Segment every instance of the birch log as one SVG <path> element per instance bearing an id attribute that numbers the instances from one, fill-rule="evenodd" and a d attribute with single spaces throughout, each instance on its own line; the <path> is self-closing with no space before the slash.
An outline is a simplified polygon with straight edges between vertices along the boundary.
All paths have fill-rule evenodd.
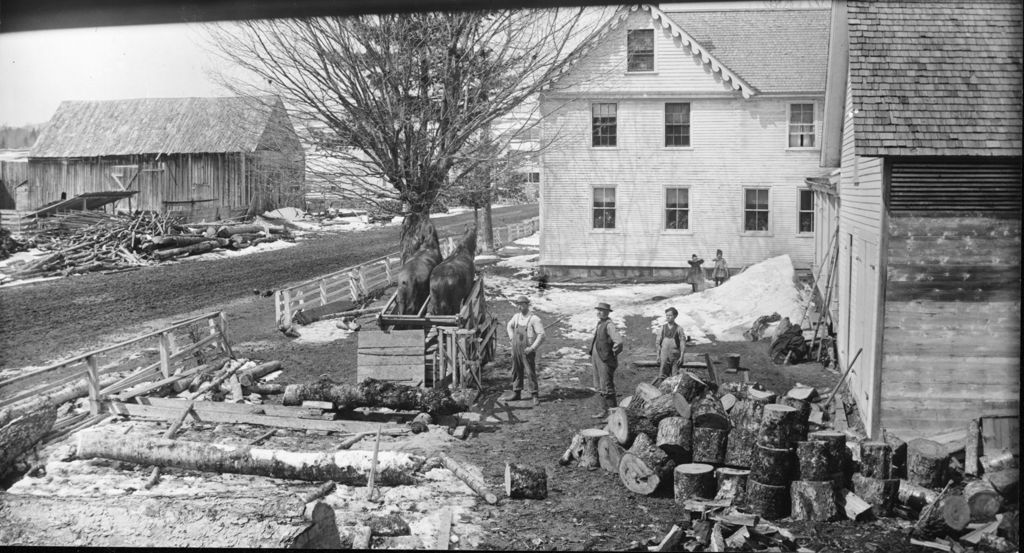
<path id="1" fill-rule="evenodd" d="M 37 443 L 52 429 L 56 419 L 56 407 L 49 404 L 44 404 L 43 408 L 31 413 L 26 413 L 12 420 L 0 427 L 0 475 L 8 472 L 17 458 L 29 450 Z"/>

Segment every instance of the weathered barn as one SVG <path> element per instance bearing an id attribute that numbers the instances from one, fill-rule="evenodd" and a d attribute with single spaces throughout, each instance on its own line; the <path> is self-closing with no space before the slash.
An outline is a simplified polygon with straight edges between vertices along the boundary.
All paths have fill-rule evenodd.
<path id="1" fill-rule="evenodd" d="M 842 160 L 839 190 L 838 349 L 844 366 L 861 350 L 850 377 L 850 387 L 869 434 L 878 436 L 882 427 L 908 437 L 964 428 L 968 421 L 982 417 L 1019 416 L 1020 402 L 1021 198 L 1021 101 L 1022 15 L 1020 2 L 981 1 L 933 3 L 853 0 L 835 4 L 827 86 L 823 161 Z"/>
<path id="2" fill-rule="evenodd" d="M 300 141 L 279 98 L 224 97 L 220 98 L 174 98 L 63 102 L 41 133 L 28 156 L 28 205 L 17 205 L 18 210 L 30 210 L 60 199 L 88 192 L 131 190 L 139 191 L 131 199 L 119 202 L 118 208 L 162 211 L 180 211 L 220 218 L 245 212 L 258 213 L 278 206 L 302 206 L 305 160 Z"/>

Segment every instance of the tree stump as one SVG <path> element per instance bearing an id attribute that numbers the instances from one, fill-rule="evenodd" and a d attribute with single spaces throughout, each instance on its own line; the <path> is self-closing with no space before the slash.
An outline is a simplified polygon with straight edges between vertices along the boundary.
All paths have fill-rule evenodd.
<path id="1" fill-rule="evenodd" d="M 883 441 L 890 445 L 892 452 L 892 465 L 890 475 L 891 478 L 906 479 L 907 444 L 897 436 L 887 431 L 883 430 Z"/>
<path id="2" fill-rule="evenodd" d="M 764 484 L 779 486 L 785 485 L 792 481 L 796 470 L 796 460 L 793 450 L 786 448 L 772 448 L 756 444 L 751 469 L 751 477 Z"/>
<path id="3" fill-rule="evenodd" d="M 618 475 L 621 458 L 626 450 L 618 443 L 617 439 L 610 435 L 607 435 L 599 438 L 598 443 L 598 455 L 600 467 L 607 471 Z"/>
<path id="4" fill-rule="evenodd" d="M 690 411 L 688 403 L 682 395 L 677 393 L 671 393 L 669 394 L 664 394 L 648 401 L 642 412 L 645 417 L 654 425 L 658 425 L 665 417 L 682 416 L 677 407 L 684 404 L 687 415 Z"/>
<path id="5" fill-rule="evenodd" d="M 613 408 L 609 410 L 607 430 L 625 447 L 629 447 L 638 434 L 645 434 L 652 438 L 656 437 L 658 429 L 637 410 L 626 408 Z"/>
<path id="6" fill-rule="evenodd" d="M 622 456 L 619 466 L 619 476 L 626 488 L 635 493 L 643 495 L 649 495 L 666 485 L 671 485 L 672 479 L 672 472 L 676 465 L 661 449 L 654 447 L 646 448 L 632 448 Z"/>
<path id="7" fill-rule="evenodd" d="M 798 474 L 800 480 L 815 481 L 831 480 L 831 470 L 836 464 L 830 459 L 831 451 L 828 447 L 828 443 L 820 440 L 798 441 L 796 452 L 799 468 Z"/>
<path id="8" fill-rule="evenodd" d="M 693 429 L 689 419 L 678 416 L 671 416 L 662 419 L 659 424 L 656 445 L 664 451 L 677 463 L 687 462 L 692 457 L 693 445 Z"/>
<path id="9" fill-rule="evenodd" d="M 797 440 L 799 432 L 799 411 L 787 405 L 777 404 L 765 405 L 755 444 L 773 448 L 787 448 L 792 446 Z"/>
<path id="10" fill-rule="evenodd" d="M 583 439 L 582 444 L 582 452 L 580 456 L 578 465 L 589 470 L 595 470 L 600 467 L 598 444 L 599 439 L 610 435 L 606 430 L 590 428 L 579 431 Z"/>
<path id="11" fill-rule="evenodd" d="M 831 481 L 806 481 L 798 480 L 791 483 L 790 488 L 792 515 L 793 520 L 828 521 L 837 518 L 838 514 L 835 490 Z"/>
<path id="12" fill-rule="evenodd" d="M 826 448 L 829 451 L 827 457 L 830 463 L 829 468 L 829 474 L 840 473 L 845 473 L 846 469 L 846 460 L 849 454 L 846 444 L 846 434 L 842 432 L 827 430 L 823 430 L 808 433 L 808 440 L 815 440 L 824 441 L 828 444 Z"/>
<path id="13" fill-rule="evenodd" d="M 870 477 L 855 473 L 852 478 L 853 482 L 853 490 L 855 494 L 871 505 L 872 513 L 877 517 L 887 517 L 891 515 L 897 501 L 900 480 L 896 479 L 882 479 Z"/>
<path id="14" fill-rule="evenodd" d="M 547 495 L 547 476 L 544 468 L 510 463 L 506 463 L 505 476 L 505 490 L 508 497 L 514 499 L 545 499 Z"/>
<path id="15" fill-rule="evenodd" d="M 719 399 L 710 393 L 706 393 L 691 406 L 692 420 L 694 427 L 718 428 L 727 432 L 731 429 L 731 424 L 727 415 Z"/>
<path id="16" fill-rule="evenodd" d="M 778 398 L 778 404 L 790 406 L 798 411 L 797 422 L 795 426 L 795 437 L 794 442 L 806 440 L 809 428 L 809 418 L 811 411 L 811 404 L 807 401 L 786 395 Z M 802 390 L 805 388 L 795 389 L 793 390 Z M 813 390 L 813 388 L 808 389 Z"/>
<path id="17" fill-rule="evenodd" d="M 574 434 L 568 447 L 559 459 L 559 465 L 566 466 L 573 460 L 578 459 L 582 456 L 584 443 L 583 435 L 579 432 Z"/>
<path id="18" fill-rule="evenodd" d="M 759 482 L 751 477 L 747 479 L 746 500 L 747 510 L 769 520 L 776 520 L 790 515 L 790 494 L 788 485 L 772 485 Z"/>
<path id="19" fill-rule="evenodd" d="M 727 442 L 729 431 L 724 429 L 709 427 L 695 427 L 693 430 L 693 461 L 700 463 L 724 464 L 726 454 Z"/>
<path id="20" fill-rule="evenodd" d="M 944 446 L 936 442 L 921 438 L 910 441 L 907 445 L 907 469 L 908 479 L 911 483 L 932 488 L 941 486 L 944 481 L 944 476 L 948 460 L 948 456 Z"/>
<path id="21" fill-rule="evenodd" d="M 884 442 L 874 441 L 872 442 L 862 442 L 860 445 L 860 456 L 861 474 L 866 477 L 876 478 L 886 480 L 891 479 L 892 455 L 892 449 L 890 445 Z"/>
<path id="22" fill-rule="evenodd" d="M 726 467 L 722 467 L 715 470 L 718 491 L 714 498 L 717 500 L 729 500 L 735 505 L 741 505 L 745 503 L 745 498 L 747 481 L 751 471 L 747 469 L 739 469 Z"/>
<path id="23" fill-rule="evenodd" d="M 714 468 L 710 465 L 701 463 L 690 463 L 676 466 L 674 472 L 674 496 L 677 503 L 683 503 L 686 499 L 698 498 L 709 499 L 715 496 Z"/>

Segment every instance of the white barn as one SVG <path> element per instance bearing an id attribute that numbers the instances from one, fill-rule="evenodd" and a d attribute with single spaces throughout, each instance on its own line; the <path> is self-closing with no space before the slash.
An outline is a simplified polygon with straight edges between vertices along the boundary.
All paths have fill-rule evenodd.
<path id="1" fill-rule="evenodd" d="M 720 248 L 733 269 L 788 253 L 797 268 L 810 268 L 814 260 L 814 192 L 805 185 L 805 178 L 822 175 L 819 158 L 830 10 L 813 9 L 662 12 L 657 6 L 644 5 L 620 8 L 603 29 L 603 38 L 540 99 L 542 118 L 541 248 L 540 265 L 550 274 L 643 275 L 679 273 L 694 252 L 708 262 Z"/>

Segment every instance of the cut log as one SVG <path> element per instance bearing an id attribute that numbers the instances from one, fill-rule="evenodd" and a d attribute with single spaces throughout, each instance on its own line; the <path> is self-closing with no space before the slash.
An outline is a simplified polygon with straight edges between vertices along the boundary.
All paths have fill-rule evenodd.
<path id="1" fill-rule="evenodd" d="M 1003 497 L 987 480 L 979 479 L 967 483 L 962 494 L 967 501 L 971 516 L 971 522 L 988 522 L 993 520 L 1003 505 Z"/>
<path id="2" fill-rule="evenodd" d="M 748 389 L 747 398 L 755 402 L 765 405 L 774 403 L 776 400 L 776 394 L 773 392 L 752 387 Z"/>
<path id="3" fill-rule="evenodd" d="M 633 443 L 628 450 L 629 452 L 640 453 L 650 448 L 655 446 L 655 444 L 647 434 L 640 434 L 635 438 Z"/>
<path id="4" fill-rule="evenodd" d="M 83 377 L 52 390 L 34 394 L 30 397 L 14 403 L 7 407 L 0 409 L 0 427 L 4 427 L 16 418 L 42 410 L 52 406 L 58 407 L 64 403 L 88 396 L 89 392 L 88 381 Z M 105 388 L 126 377 L 124 372 L 100 375 L 100 389 Z"/>
<path id="5" fill-rule="evenodd" d="M 898 501 L 909 508 L 914 511 L 919 511 L 923 509 L 928 505 L 935 502 L 938 498 L 938 493 L 930 489 L 913 484 L 906 480 L 901 479 L 897 494 Z"/>
<path id="6" fill-rule="evenodd" d="M 658 425 L 665 417 L 682 416 L 679 407 L 685 405 L 686 413 L 689 413 L 689 404 L 681 394 L 675 393 L 665 394 L 648 401 L 642 412 L 645 417 L 654 425 Z"/>
<path id="7" fill-rule="evenodd" d="M 608 416 L 608 423 L 607 430 L 625 447 L 629 447 L 638 434 L 645 434 L 652 438 L 656 438 L 657 432 L 657 428 L 650 423 L 641 413 L 633 409 L 615 408 L 610 408 Z"/>
<path id="8" fill-rule="evenodd" d="M 793 520 L 828 521 L 835 519 L 838 515 L 834 486 L 831 481 L 807 481 L 800 480 L 792 482 L 790 486 L 792 515 Z"/>
<path id="9" fill-rule="evenodd" d="M 216 240 L 207 240 L 190 245 L 174 248 L 170 248 L 153 251 L 152 255 L 154 259 L 163 260 L 180 255 L 196 255 L 208 252 L 220 247 L 220 243 Z"/>
<path id="10" fill-rule="evenodd" d="M 809 429 L 809 419 L 811 411 L 811 403 L 800 399 L 784 396 L 778 399 L 778 404 L 790 406 L 797 410 L 797 422 L 795 428 L 795 437 L 794 442 L 806 440 Z"/>
<path id="11" fill-rule="evenodd" d="M 980 457 L 980 462 L 985 473 L 990 473 L 1008 469 L 1014 469 L 1018 468 L 1018 461 L 1012 452 L 1004 450 L 1004 451 Z"/>
<path id="12" fill-rule="evenodd" d="M 263 377 L 281 369 L 282 362 L 276 360 L 259 364 L 254 367 L 242 371 L 237 374 L 239 380 L 242 385 L 246 387 L 251 387 L 257 383 Z"/>
<path id="13" fill-rule="evenodd" d="M 826 448 L 828 451 L 827 458 L 830 462 L 829 469 L 830 474 L 846 472 L 846 460 L 849 456 L 849 451 L 846 445 L 846 434 L 842 432 L 827 430 L 823 430 L 808 433 L 808 440 L 815 440 L 824 441 L 828 444 Z"/>
<path id="14" fill-rule="evenodd" d="M 785 485 L 792 480 L 797 471 L 796 464 L 796 458 L 792 449 L 786 448 L 771 448 L 756 444 L 751 467 L 751 478 L 765 484 L 780 486 Z"/>
<path id="15" fill-rule="evenodd" d="M 843 488 L 836 493 L 837 503 L 848 520 L 856 520 L 863 515 L 871 512 L 871 505 L 850 490 Z"/>
<path id="16" fill-rule="evenodd" d="M 1020 473 L 1018 469 L 1006 469 L 987 473 L 983 476 L 1001 495 L 1009 501 L 1016 501 L 1019 488 L 1019 481 Z"/>
<path id="17" fill-rule="evenodd" d="M 688 499 L 698 498 L 709 499 L 714 498 L 715 494 L 714 468 L 710 465 L 701 463 L 689 463 L 676 466 L 674 470 L 674 496 L 676 503 L 682 503 Z"/>
<path id="18" fill-rule="evenodd" d="M 730 414 L 732 425 L 727 442 L 726 463 L 733 466 L 744 467 L 751 467 L 754 445 L 761 420 L 764 406 L 768 404 L 766 400 L 774 395 L 752 399 L 748 398 L 736 404 Z M 751 392 L 757 391 L 751 388 Z"/>
<path id="19" fill-rule="evenodd" d="M 618 474 L 620 461 L 622 456 L 625 452 L 625 450 L 612 435 L 606 435 L 598 439 L 598 455 L 600 467 L 611 473 Z"/>
<path id="20" fill-rule="evenodd" d="M 658 426 L 656 445 L 668 454 L 677 463 L 689 462 L 692 457 L 693 445 L 693 429 L 689 419 L 678 416 L 671 416 L 662 419 Z"/>
<path id="21" fill-rule="evenodd" d="M 725 463 L 727 446 L 727 441 L 729 434 L 729 430 L 711 427 L 695 427 L 693 430 L 693 450 L 692 455 L 694 462 L 703 463 L 709 463 L 719 465 Z"/>
<path id="22" fill-rule="evenodd" d="M 706 393 L 691 405 L 692 422 L 695 428 L 700 427 L 721 429 L 727 432 L 730 430 L 731 426 L 728 416 L 723 407 L 719 399 L 710 393 Z"/>
<path id="23" fill-rule="evenodd" d="M 709 537 L 709 543 L 706 551 L 714 553 L 726 552 L 726 543 L 723 535 L 722 526 L 720 523 L 716 522 L 712 527 L 712 531 Z"/>
<path id="24" fill-rule="evenodd" d="M 787 397 L 812 403 L 819 399 L 819 395 L 815 387 L 800 385 L 789 390 L 786 395 Z"/>
<path id="25" fill-rule="evenodd" d="M 707 384 L 698 378 L 687 372 L 676 375 L 670 376 L 660 383 L 658 388 L 661 393 L 680 393 L 685 398 L 687 402 L 692 402 L 703 394 L 707 389 Z"/>
<path id="26" fill-rule="evenodd" d="M 737 403 L 738 399 L 735 395 L 729 393 L 721 396 L 720 401 L 726 413 L 729 413 L 736 403 Z"/>
<path id="27" fill-rule="evenodd" d="M 413 410 L 430 413 L 434 415 L 445 415 L 469 410 L 475 398 L 471 390 L 468 395 L 451 392 L 444 388 L 433 388 L 427 389 L 371 379 L 366 379 L 356 385 L 334 384 L 325 378 L 310 384 L 294 384 L 286 387 L 282 400 L 283 405 L 301 405 L 303 401 L 330 401 L 337 410 L 349 410 L 361 407 L 383 407 L 399 410 Z"/>
<path id="28" fill-rule="evenodd" d="M 333 480 L 341 484 L 362 486 L 366 484 L 370 468 L 370 451 L 307 452 L 270 450 L 244 446 L 234 447 L 225 445 L 124 435 L 100 430 L 79 432 L 76 453 L 78 459 L 103 458 L 133 463 L 213 472 L 257 475 L 277 478 L 316 481 Z M 379 485 L 391 486 L 416 483 L 410 469 L 419 461 L 418 457 L 398 452 L 384 452 L 377 475 Z"/>
<path id="29" fill-rule="evenodd" d="M 760 515 L 763 519 L 776 520 L 790 515 L 790 494 L 788 485 L 772 485 L 759 482 L 751 476 L 747 482 L 746 506 L 749 512 Z"/>
<path id="30" fill-rule="evenodd" d="M 817 481 L 829 480 L 832 473 L 830 469 L 835 468 L 835 463 L 830 459 L 831 451 L 828 447 L 828 442 L 817 440 L 810 440 L 797 442 L 796 455 L 799 467 L 798 474 L 800 480 Z"/>
<path id="31" fill-rule="evenodd" d="M 598 447 L 598 440 L 603 437 L 610 435 L 606 430 L 590 428 L 580 431 L 583 441 L 583 446 L 578 465 L 589 470 L 595 470 L 600 467 Z"/>
<path id="32" fill-rule="evenodd" d="M 892 449 L 892 469 L 890 475 L 891 478 L 896 478 L 905 479 L 907 476 L 906 472 L 907 446 L 906 442 L 890 432 L 883 430 L 883 439 Z"/>
<path id="33" fill-rule="evenodd" d="M 489 504 L 496 504 L 498 500 L 496 495 L 490 492 L 486 484 L 478 479 L 458 461 L 443 453 L 438 453 L 437 457 L 447 469 L 462 481 Z"/>
<path id="34" fill-rule="evenodd" d="M 547 476 L 543 467 L 506 463 L 505 476 L 505 489 L 507 497 L 514 499 L 547 499 Z"/>
<path id="35" fill-rule="evenodd" d="M 261 395 L 272 395 L 283 394 L 287 386 L 283 384 L 267 383 L 257 384 L 244 388 L 243 387 L 243 392 L 247 395 L 255 393 Z"/>
<path id="36" fill-rule="evenodd" d="M 721 467 L 715 470 L 718 491 L 714 498 L 718 500 L 728 500 L 735 505 L 744 505 L 746 500 L 745 496 L 747 481 L 751 471 L 748 469 L 740 469 L 725 467 Z"/>
<path id="37" fill-rule="evenodd" d="M 886 480 L 891 479 L 892 455 L 892 447 L 883 441 L 881 442 L 860 442 L 860 458 L 861 474 L 866 477 L 876 478 Z"/>
<path id="38" fill-rule="evenodd" d="M 223 497 L 130 495 L 89 497 L 60 497 L 2 494 L 0 498 L 0 528 L 17 529 L 16 544 L 27 546 L 52 546 L 56 544 L 75 544 L 80 547 L 103 548 L 316 548 L 339 549 L 342 545 L 333 508 L 320 501 L 304 505 L 295 494 L 261 495 L 257 497 L 235 494 L 226 502 Z"/>
<path id="39" fill-rule="evenodd" d="M 948 457 L 945 447 L 938 443 L 928 439 L 918 438 L 907 443 L 907 469 L 908 479 L 911 483 L 927 487 L 937 487 L 943 485 L 944 477 L 948 462 Z"/>
<path id="40" fill-rule="evenodd" d="M 891 515 L 897 501 L 900 480 L 896 479 L 882 479 L 864 476 L 860 474 L 853 474 L 852 481 L 855 494 L 871 505 L 872 512 L 877 517 L 887 517 Z"/>
<path id="41" fill-rule="evenodd" d="M 646 382 L 640 382 L 635 389 L 634 398 L 639 397 L 646 403 L 662 395 L 662 393 L 658 388 L 651 384 Z"/>
<path id="42" fill-rule="evenodd" d="M 578 432 L 574 434 L 568 447 L 559 459 L 559 465 L 565 466 L 571 463 L 572 461 L 580 458 L 583 452 L 583 438 L 582 433 Z"/>
<path id="43" fill-rule="evenodd" d="M 652 494 L 659 489 L 672 485 L 672 472 L 676 465 L 661 449 L 651 446 L 644 448 L 632 448 L 624 454 L 620 462 L 619 476 L 626 488 L 635 493 L 646 495 Z"/>
<path id="44" fill-rule="evenodd" d="M 793 446 L 798 440 L 799 435 L 800 415 L 799 411 L 791 406 L 779 404 L 770 404 L 764 406 L 763 412 L 755 444 L 771 448 L 788 448 Z"/>
<path id="45" fill-rule="evenodd" d="M 11 420 L 4 425 L 0 427 L 0 475 L 9 472 L 17 458 L 27 452 L 47 434 L 53 427 L 57 417 L 57 409 L 55 405 L 49 404 L 45 404 L 35 412 L 26 413 Z"/>
<path id="46" fill-rule="evenodd" d="M 949 489 L 953 480 L 949 480 L 938 495 L 936 501 L 925 506 L 911 530 L 909 536 L 920 539 L 929 540 L 946 535 L 949 530 L 946 526 L 943 513 L 942 503 L 949 495 Z M 913 449 L 912 441 L 908 446 L 908 472 L 912 465 L 910 459 Z M 969 520 L 969 507 L 967 516 Z"/>
<path id="47" fill-rule="evenodd" d="M 980 542 L 982 535 L 987 534 L 996 535 L 1000 524 L 1000 520 L 994 520 L 994 521 L 980 526 L 969 533 L 959 538 L 960 541 L 973 545 L 976 545 Z"/>

